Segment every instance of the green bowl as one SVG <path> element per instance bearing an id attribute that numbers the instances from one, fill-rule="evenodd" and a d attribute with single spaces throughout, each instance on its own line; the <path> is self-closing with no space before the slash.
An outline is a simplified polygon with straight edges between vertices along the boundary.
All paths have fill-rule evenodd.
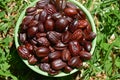
<path id="1" fill-rule="evenodd" d="M 15 44 L 17 49 L 19 45 L 18 35 L 19 29 L 19 27 L 25 15 L 25 12 L 27 8 L 35 5 L 37 1 L 38 1 L 40 0 L 36 0 L 30 4 L 21 14 L 16 24 L 15 31 Z M 73 0 L 67 0 L 73 3 L 78 6 L 81 10 L 84 10 L 82 11 L 86 14 L 89 21 L 92 27 L 93 32 L 97 33 L 96 32 L 96 29 L 94 21 L 90 13 L 80 2 Z M 34 66 L 29 64 L 27 60 L 22 59 L 25 64 L 31 69 L 39 74 L 46 76 L 51 76 L 49 75 L 48 74 L 48 73 L 41 70 L 40 70 L 38 66 Z M 69 75 L 74 73 L 78 71 L 80 69 L 74 69 L 69 73 L 60 72 L 59 74 L 58 74 L 54 76 L 51 77 L 61 77 Z M 92 48 L 90 52 L 92 54 L 93 54 L 96 44 L 96 38 L 95 38 L 92 43 Z"/>

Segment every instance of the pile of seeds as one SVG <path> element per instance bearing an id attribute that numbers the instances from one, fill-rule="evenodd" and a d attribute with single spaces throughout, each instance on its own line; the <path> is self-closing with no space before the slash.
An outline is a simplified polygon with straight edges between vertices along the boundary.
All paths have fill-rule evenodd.
<path id="1" fill-rule="evenodd" d="M 80 68 L 85 60 L 89 60 L 91 59 L 91 55 L 90 53 L 92 46 L 92 41 L 96 36 L 97 35 L 93 32 L 92 31 L 91 26 L 85 15 L 83 11 L 78 8 L 77 6 L 70 2 L 68 2 L 64 0 L 39 0 L 34 7 L 31 7 L 27 8 L 25 17 L 22 22 L 20 26 L 20 30 L 19 35 L 20 45 L 17 50 L 18 50 L 19 55 L 24 59 L 27 59 L 30 65 L 35 65 L 39 66 L 40 69 L 46 72 L 51 75 L 55 75 L 59 73 L 60 71 L 68 73 L 72 71 L 75 68 Z"/>

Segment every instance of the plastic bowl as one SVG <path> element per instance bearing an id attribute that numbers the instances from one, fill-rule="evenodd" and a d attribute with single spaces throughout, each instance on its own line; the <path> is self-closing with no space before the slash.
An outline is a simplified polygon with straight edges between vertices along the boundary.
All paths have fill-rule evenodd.
<path id="1" fill-rule="evenodd" d="M 27 8 L 35 5 L 37 1 L 38 1 L 40 0 L 36 0 L 30 4 L 21 14 L 16 24 L 15 31 L 15 44 L 17 49 L 19 45 L 19 42 L 18 37 L 19 27 L 25 15 L 25 12 Z M 96 32 L 96 29 L 94 21 L 90 13 L 80 2 L 73 0 L 67 0 L 73 3 L 77 6 L 82 10 L 83 10 L 83 11 L 86 15 L 92 27 L 93 32 L 97 33 Z M 38 73 L 39 74 L 46 76 L 51 76 L 49 75 L 48 74 L 48 73 L 41 70 L 40 70 L 38 66 L 34 65 L 34 66 L 29 64 L 27 60 L 22 59 L 25 64 L 32 70 Z M 53 77 L 61 77 L 65 76 L 70 75 L 78 71 L 80 69 L 74 69 L 69 73 L 60 72 L 59 74 L 52 76 Z M 92 54 L 93 54 L 96 44 L 96 38 L 95 38 L 92 43 L 92 48 L 90 52 Z"/>

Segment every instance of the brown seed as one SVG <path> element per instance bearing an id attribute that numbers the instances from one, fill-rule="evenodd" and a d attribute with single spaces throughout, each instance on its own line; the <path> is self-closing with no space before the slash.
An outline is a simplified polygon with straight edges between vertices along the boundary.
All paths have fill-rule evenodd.
<path id="1" fill-rule="evenodd" d="M 88 35 L 86 35 L 85 39 L 91 41 L 96 37 L 96 34 L 94 32 L 90 32 L 90 34 Z"/>
<path id="2" fill-rule="evenodd" d="M 45 31 L 45 30 L 44 26 L 42 22 L 39 22 L 38 25 L 38 31 L 42 33 L 46 32 Z"/>
<path id="3" fill-rule="evenodd" d="M 26 9 L 26 12 L 29 13 L 36 11 L 36 7 L 30 7 Z"/>
<path id="4" fill-rule="evenodd" d="M 78 20 L 73 20 L 75 21 L 71 22 L 68 28 L 69 31 L 73 33 L 74 31 L 78 29 Z"/>
<path id="5" fill-rule="evenodd" d="M 74 41 L 69 42 L 69 49 L 72 55 L 77 56 L 81 50 L 81 48 L 78 42 L 74 40 Z"/>
<path id="6" fill-rule="evenodd" d="M 68 49 L 64 49 L 62 52 L 62 53 L 61 57 L 63 61 L 67 61 L 70 60 L 71 56 L 71 54 L 69 50 Z"/>
<path id="7" fill-rule="evenodd" d="M 56 50 L 51 46 L 49 46 L 50 52 L 54 52 Z"/>
<path id="8" fill-rule="evenodd" d="M 47 56 L 43 58 L 42 57 L 41 62 L 47 62 L 45 63 L 49 62 L 49 60 L 48 56 Z"/>
<path id="9" fill-rule="evenodd" d="M 65 18 L 59 18 L 55 23 L 55 30 L 59 32 L 61 32 L 65 31 L 66 28 L 68 24 L 68 20 Z"/>
<path id="10" fill-rule="evenodd" d="M 81 29 L 79 29 L 75 30 L 75 31 L 71 36 L 71 40 L 75 40 L 79 41 L 83 36 L 83 33 Z"/>
<path id="11" fill-rule="evenodd" d="M 47 18 L 48 15 L 46 10 L 43 10 L 40 15 L 40 18 L 39 18 L 41 22 L 45 22 Z"/>
<path id="12" fill-rule="evenodd" d="M 51 67 L 55 70 L 59 70 L 65 67 L 66 65 L 67 64 L 60 59 L 57 59 L 55 60 L 51 63 Z"/>
<path id="13" fill-rule="evenodd" d="M 62 14 L 57 12 L 58 13 L 54 13 L 52 16 L 52 19 L 56 20 L 62 17 Z"/>
<path id="14" fill-rule="evenodd" d="M 30 56 L 28 60 L 29 64 L 33 65 L 36 64 L 37 60 L 33 54 L 31 57 Z"/>
<path id="15" fill-rule="evenodd" d="M 33 51 L 33 47 L 30 43 L 26 43 L 25 46 L 29 51 L 31 54 Z"/>
<path id="16" fill-rule="evenodd" d="M 59 41 L 60 39 L 61 41 L 61 33 L 60 33 L 53 31 L 49 31 L 48 33 L 47 31 L 47 36 L 48 40 L 52 42 L 54 44 L 58 43 Z"/>
<path id="17" fill-rule="evenodd" d="M 33 16 L 27 16 L 23 19 L 22 24 L 27 25 L 28 25 L 33 18 Z"/>
<path id="18" fill-rule="evenodd" d="M 68 65 L 72 67 L 76 67 L 79 63 L 80 59 L 79 56 L 74 56 L 76 57 L 72 57 L 68 62 Z"/>
<path id="19" fill-rule="evenodd" d="M 57 50 L 64 50 L 66 47 L 66 45 L 59 41 L 55 46 L 54 48 Z"/>
<path id="20" fill-rule="evenodd" d="M 37 25 L 38 23 L 38 21 L 36 20 L 31 20 L 28 26 L 31 27 L 33 27 Z"/>
<path id="21" fill-rule="evenodd" d="M 46 39 L 48 38 L 42 37 L 41 37 L 37 39 L 38 43 L 40 46 L 44 46 L 48 47 L 50 44 L 48 40 Z"/>
<path id="22" fill-rule="evenodd" d="M 49 52 L 50 52 L 49 48 L 45 47 L 38 47 L 36 51 L 36 55 L 39 57 L 44 57 L 48 56 Z"/>
<path id="23" fill-rule="evenodd" d="M 78 9 L 77 6 L 70 2 L 67 2 L 67 7 L 69 8 Z"/>
<path id="24" fill-rule="evenodd" d="M 49 72 L 51 68 L 50 69 L 50 64 L 46 63 L 40 63 L 39 68 L 44 71 Z"/>
<path id="25" fill-rule="evenodd" d="M 47 34 L 45 33 L 37 33 L 36 36 L 36 38 L 45 37 L 46 37 Z"/>
<path id="26" fill-rule="evenodd" d="M 79 20 L 78 23 L 79 27 L 78 25 L 78 28 L 82 29 L 87 27 L 88 25 L 88 21 L 86 20 Z"/>
<path id="27" fill-rule="evenodd" d="M 39 9 L 43 9 L 49 2 L 51 0 L 41 0 L 36 3 L 36 7 Z"/>
<path id="28" fill-rule="evenodd" d="M 56 13 L 56 8 L 51 4 L 47 4 L 44 8 L 47 12 L 48 15 L 52 15 L 52 14 Z"/>
<path id="29" fill-rule="evenodd" d="M 80 58 L 83 60 L 90 60 L 91 58 L 91 54 L 89 52 L 85 51 L 81 51 L 79 54 Z"/>
<path id="30" fill-rule="evenodd" d="M 64 43 L 68 43 L 69 42 L 71 37 L 71 33 L 69 31 L 65 31 L 62 36 L 62 42 Z"/>
<path id="31" fill-rule="evenodd" d="M 27 33 L 20 33 L 19 36 L 20 41 L 23 43 L 25 42 L 27 37 L 26 34 Z"/>
<path id="32" fill-rule="evenodd" d="M 46 31 L 52 31 L 54 28 L 54 21 L 52 19 L 48 19 L 47 21 L 46 19 L 45 26 Z"/>
<path id="33" fill-rule="evenodd" d="M 68 73 L 72 71 L 72 68 L 68 66 L 65 66 L 64 71 L 64 72 Z"/>
<path id="34" fill-rule="evenodd" d="M 72 8 L 65 8 L 65 10 L 64 11 L 67 16 L 73 16 L 77 14 L 78 13 L 76 9 Z"/>
<path id="35" fill-rule="evenodd" d="M 30 27 L 27 31 L 28 38 L 29 37 L 33 37 L 38 31 L 38 27 Z"/>
<path id="36" fill-rule="evenodd" d="M 48 55 L 49 59 L 56 60 L 54 59 L 59 59 L 61 56 L 61 52 L 60 51 L 57 51 L 53 52 Z"/>
<path id="37" fill-rule="evenodd" d="M 60 71 L 58 70 L 50 69 L 50 71 L 48 72 L 50 75 L 54 75 L 59 74 Z"/>
<path id="38" fill-rule="evenodd" d="M 83 42 L 85 50 L 89 52 L 90 52 L 92 47 L 92 43 L 88 41 L 85 41 Z"/>
<path id="39" fill-rule="evenodd" d="M 22 57 L 24 59 L 28 59 L 28 57 L 30 54 L 28 49 L 23 45 L 22 45 L 20 46 L 19 46 L 17 50 L 20 57 Z"/>

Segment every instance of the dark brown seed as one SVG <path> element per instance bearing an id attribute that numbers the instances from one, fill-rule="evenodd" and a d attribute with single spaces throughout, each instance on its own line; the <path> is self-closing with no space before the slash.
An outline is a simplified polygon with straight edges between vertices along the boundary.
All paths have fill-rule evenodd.
<path id="1" fill-rule="evenodd" d="M 50 69 L 50 64 L 46 63 L 40 63 L 39 68 L 44 71 L 49 72 L 51 68 Z"/>
<path id="2" fill-rule="evenodd" d="M 70 60 L 71 56 L 71 54 L 69 50 L 68 49 L 64 49 L 62 52 L 62 53 L 61 57 L 63 61 L 67 61 Z"/>
<path id="3" fill-rule="evenodd" d="M 33 46 L 29 43 L 26 43 L 25 46 L 29 51 L 31 54 L 33 50 Z"/>
<path id="4" fill-rule="evenodd" d="M 33 54 L 31 57 L 30 56 L 28 60 L 29 64 L 33 65 L 36 64 L 37 60 Z"/>
<path id="5" fill-rule="evenodd" d="M 66 6 L 66 0 L 56 0 L 54 3 L 55 7 L 56 5 L 57 11 L 58 11 L 62 12 Z"/>
<path id="6" fill-rule="evenodd" d="M 45 32 L 44 26 L 42 22 L 39 22 L 38 25 L 38 31 L 42 33 Z"/>
<path id="7" fill-rule="evenodd" d="M 76 9 L 72 8 L 66 8 L 64 11 L 67 16 L 73 16 L 77 14 L 78 13 Z"/>
<path id="8" fill-rule="evenodd" d="M 65 31 L 62 36 L 62 42 L 64 43 L 68 43 L 69 42 L 71 37 L 71 33 L 69 31 Z"/>
<path id="9" fill-rule="evenodd" d="M 50 44 L 48 40 L 46 39 L 48 38 L 42 37 L 41 37 L 37 39 L 38 43 L 40 46 L 44 46 L 48 47 Z"/>
<path id="10" fill-rule="evenodd" d="M 47 21 L 46 19 L 45 26 L 46 31 L 52 31 L 54 28 L 54 21 L 52 19 L 48 19 Z"/>
<path id="11" fill-rule="evenodd" d="M 50 70 L 48 73 L 51 75 L 54 75 L 59 74 L 60 71 L 51 69 Z"/>
<path id="12" fill-rule="evenodd" d="M 38 21 L 39 21 L 39 18 L 40 14 L 35 14 L 34 19 Z"/>
<path id="13" fill-rule="evenodd" d="M 71 33 L 72 31 L 72 33 L 76 30 L 78 29 L 78 20 L 74 20 L 73 23 L 72 21 L 68 28 Z"/>
<path id="14" fill-rule="evenodd" d="M 56 8 L 51 4 L 47 4 L 44 9 L 46 10 L 48 15 L 52 15 L 52 14 L 56 13 Z"/>
<path id="15" fill-rule="evenodd" d="M 77 56 L 81 50 L 81 47 L 78 42 L 74 40 L 74 41 L 69 42 L 69 49 L 72 55 Z"/>
<path id="16" fill-rule="evenodd" d="M 19 36 L 20 41 L 23 43 L 25 42 L 27 37 L 26 38 L 26 33 L 20 33 Z"/>
<path id="17" fill-rule="evenodd" d="M 71 40 L 75 40 L 79 41 L 83 36 L 83 33 L 81 29 L 79 29 L 75 30 L 75 31 L 71 36 Z"/>
<path id="18" fill-rule="evenodd" d="M 81 51 L 79 54 L 80 58 L 83 60 L 90 60 L 91 58 L 91 54 L 89 52 L 85 51 Z"/>
<path id="19" fill-rule="evenodd" d="M 59 41 L 55 46 L 54 48 L 57 50 L 62 50 L 66 48 L 66 45 Z"/>
<path id="20" fill-rule="evenodd" d="M 67 2 L 67 7 L 69 8 L 78 9 L 77 6 L 70 2 Z"/>
<path id="21" fill-rule="evenodd" d="M 90 24 L 86 27 L 85 31 L 86 29 L 86 34 L 90 34 L 91 31 L 92 33 L 92 28 Z"/>
<path id="22" fill-rule="evenodd" d="M 50 52 L 49 48 L 45 47 L 38 47 L 38 49 L 36 51 L 36 55 L 39 57 L 44 57 L 48 56 L 49 52 Z"/>
<path id="23" fill-rule="evenodd" d="M 51 46 L 49 46 L 50 52 L 54 52 L 56 50 Z"/>
<path id="24" fill-rule="evenodd" d="M 38 31 L 38 27 L 30 27 L 27 31 L 28 38 L 29 37 L 33 37 Z"/>
<path id="25" fill-rule="evenodd" d="M 57 13 L 59 12 L 55 13 L 52 15 L 52 19 L 56 20 L 62 17 L 61 13 Z"/>
<path id="26" fill-rule="evenodd" d="M 29 28 L 27 27 L 29 26 L 22 24 L 19 26 L 21 27 L 20 30 L 22 33 L 25 32 L 27 32 L 25 31 Z"/>
<path id="27" fill-rule="evenodd" d="M 66 19 L 67 19 L 69 23 L 70 23 L 74 20 L 70 17 L 66 17 Z"/>
<path id="28" fill-rule="evenodd" d="M 79 63 L 80 59 L 79 56 L 74 56 L 76 57 L 72 57 L 68 62 L 68 65 L 72 67 L 76 67 Z"/>
<path id="29" fill-rule="evenodd" d="M 28 57 L 30 54 L 28 49 L 23 45 L 22 45 L 20 46 L 19 46 L 17 50 L 20 57 L 22 57 L 24 59 L 28 59 Z"/>
<path id="30" fill-rule="evenodd" d="M 40 18 L 39 18 L 41 22 L 45 22 L 47 18 L 48 15 L 46 10 L 43 10 L 40 15 Z"/>
<path id="31" fill-rule="evenodd" d="M 23 19 L 22 24 L 26 25 L 30 23 L 30 22 L 33 18 L 33 16 L 27 16 Z"/>
<path id="32" fill-rule="evenodd" d="M 29 13 L 36 11 L 36 7 L 30 7 L 26 9 L 26 12 Z"/>
<path id="33" fill-rule="evenodd" d="M 88 25 L 88 21 L 86 20 L 79 20 L 78 23 L 79 27 L 78 25 L 78 28 L 82 29 L 87 27 Z"/>
<path id="34" fill-rule="evenodd" d="M 86 20 L 86 15 L 85 14 L 82 10 L 78 9 L 77 9 L 80 16 L 82 17 L 80 18 L 84 20 L 85 18 Z"/>
<path id="35" fill-rule="evenodd" d="M 51 63 L 51 67 L 55 70 L 59 70 L 65 67 L 66 65 L 67 64 L 60 59 L 57 59 L 55 60 Z"/>
<path id="36" fill-rule="evenodd" d="M 61 56 L 61 52 L 60 51 L 57 51 L 53 52 L 48 55 L 49 59 L 56 60 L 54 59 L 59 59 Z"/>
<path id="37" fill-rule="evenodd" d="M 36 26 L 38 23 L 38 21 L 36 20 L 31 20 L 28 26 L 31 27 Z"/>
<path id="38" fill-rule="evenodd" d="M 38 38 L 42 37 L 46 37 L 47 34 L 45 33 L 37 33 L 36 36 Z"/>
<path id="39" fill-rule="evenodd" d="M 83 42 L 85 50 L 89 52 L 90 52 L 92 47 L 92 43 L 87 41 L 85 41 Z"/>
<path id="40" fill-rule="evenodd" d="M 38 12 L 36 11 L 28 13 L 25 15 L 29 16 L 33 16 Z"/>
<path id="41" fill-rule="evenodd" d="M 41 61 L 42 62 L 49 62 L 49 59 L 47 55 L 46 57 L 42 58 Z"/>
<path id="42" fill-rule="evenodd" d="M 37 43 L 37 42 L 36 38 L 34 38 L 30 40 L 30 42 L 32 45 L 36 45 Z"/>
<path id="43" fill-rule="evenodd" d="M 66 28 L 68 24 L 68 20 L 65 18 L 59 18 L 55 23 L 55 30 L 59 32 L 61 32 L 65 31 Z"/>
<path id="44" fill-rule="evenodd" d="M 41 0 L 37 2 L 36 5 L 37 8 L 40 9 L 44 8 L 49 2 L 51 0 Z"/>
<path id="45" fill-rule="evenodd" d="M 72 68 L 68 66 L 65 66 L 64 71 L 64 72 L 68 73 L 72 71 Z"/>
<path id="46" fill-rule="evenodd" d="M 86 35 L 85 39 L 91 41 L 96 37 L 96 34 L 94 32 L 90 32 L 90 34 L 88 35 Z"/>
<path id="47" fill-rule="evenodd" d="M 54 44 L 58 43 L 59 41 L 60 39 L 61 41 L 61 33 L 60 33 L 53 31 L 49 31 L 48 33 L 47 31 L 47 36 L 48 40 L 52 42 Z"/>
<path id="48" fill-rule="evenodd" d="M 81 59 L 80 57 L 79 62 L 76 66 L 76 68 L 82 68 L 80 67 L 84 64 L 83 63 Z"/>

